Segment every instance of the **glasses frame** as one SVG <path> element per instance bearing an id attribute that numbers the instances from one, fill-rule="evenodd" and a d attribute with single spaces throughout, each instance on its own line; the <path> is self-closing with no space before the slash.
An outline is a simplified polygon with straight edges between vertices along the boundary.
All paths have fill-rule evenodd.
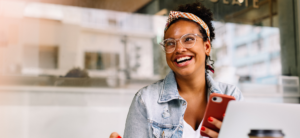
<path id="1" fill-rule="evenodd" d="M 192 48 L 193 47 L 197 41 L 197 37 L 195 40 L 196 40 L 194 44 L 193 45 L 193 46 L 189 47 L 187 47 L 183 44 L 182 43 L 181 39 L 186 36 L 189 35 L 194 35 L 196 37 L 197 36 L 203 39 L 203 36 L 202 36 L 198 34 L 187 34 L 183 35 L 179 38 L 178 39 L 168 38 L 164 40 L 160 43 L 159 43 L 164 51 L 167 53 L 171 53 L 175 51 L 177 45 L 177 41 L 180 40 L 180 42 L 184 47 L 188 49 L 188 48 Z M 164 43 L 166 40 L 174 40 L 175 42 L 175 46 L 173 51 L 171 52 L 166 52 L 165 48 Z"/>

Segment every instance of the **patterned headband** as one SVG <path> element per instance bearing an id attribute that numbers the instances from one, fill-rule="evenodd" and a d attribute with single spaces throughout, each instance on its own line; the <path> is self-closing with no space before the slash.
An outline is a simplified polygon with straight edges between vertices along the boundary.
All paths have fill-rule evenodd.
<path id="1" fill-rule="evenodd" d="M 168 18 L 167 23 L 165 27 L 165 31 L 164 31 L 165 33 L 168 28 L 171 22 L 179 18 L 185 18 L 193 21 L 197 23 L 205 30 L 209 40 L 210 42 L 210 32 L 208 27 L 204 21 L 195 15 L 190 13 L 175 11 L 170 11 L 169 17 Z"/>

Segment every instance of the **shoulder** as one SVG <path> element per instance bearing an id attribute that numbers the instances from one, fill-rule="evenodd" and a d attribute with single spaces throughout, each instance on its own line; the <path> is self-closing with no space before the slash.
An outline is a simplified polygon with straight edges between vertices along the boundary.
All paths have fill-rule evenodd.
<path id="1" fill-rule="evenodd" d="M 140 89 L 136 94 L 136 96 L 140 98 L 145 102 L 149 102 L 150 99 L 151 101 L 155 100 L 157 101 L 159 97 L 161 89 L 162 89 L 164 81 L 164 79 L 163 79 L 161 80 L 160 80 L 152 84 L 146 86 Z"/>
<path id="2" fill-rule="evenodd" d="M 238 90 L 238 87 L 234 85 L 228 84 L 221 82 L 216 81 L 216 83 L 223 93 L 228 94 L 229 94 L 236 90 L 237 88 Z"/>
<path id="3" fill-rule="evenodd" d="M 220 82 L 215 81 L 217 82 L 216 83 L 220 89 L 224 94 L 233 96 L 237 99 L 235 100 L 243 100 L 243 96 L 242 93 L 238 87 L 234 85 L 224 83 Z"/>

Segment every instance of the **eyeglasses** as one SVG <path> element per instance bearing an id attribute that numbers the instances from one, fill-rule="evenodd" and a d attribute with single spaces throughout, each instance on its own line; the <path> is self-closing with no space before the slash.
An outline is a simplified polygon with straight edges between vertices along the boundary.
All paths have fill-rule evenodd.
<path id="1" fill-rule="evenodd" d="M 197 34 L 186 34 L 180 37 L 182 38 L 179 39 L 175 39 L 171 38 L 166 39 L 162 42 L 160 44 L 166 53 L 170 53 L 174 52 L 174 51 L 176 48 L 177 43 L 175 43 L 179 40 L 180 40 L 180 43 L 186 48 L 192 48 L 195 44 L 197 40 L 197 36 L 203 39 L 203 37 Z"/>

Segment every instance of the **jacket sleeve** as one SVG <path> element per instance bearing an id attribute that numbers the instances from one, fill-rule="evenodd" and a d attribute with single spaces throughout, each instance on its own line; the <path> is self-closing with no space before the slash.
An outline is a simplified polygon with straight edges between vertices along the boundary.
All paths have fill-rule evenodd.
<path id="1" fill-rule="evenodd" d="M 146 107 L 141 97 L 141 89 L 134 97 L 129 110 L 126 121 L 124 136 L 124 138 L 149 138 L 150 136 L 147 118 L 147 112 Z"/>
<path id="2" fill-rule="evenodd" d="M 234 96 L 235 97 L 237 101 L 243 101 L 244 99 L 243 95 L 242 94 L 242 93 L 238 87 L 236 87 L 233 89 L 232 96 Z"/>
<path id="3" fill-rule="evenodd" d="M 242 94 L 242 93 L 238 87 L 233 85 L 222 83 L 219 82 L 219 85 L 218 85 L 220 89 L 224 92 L 224 94 L 233 96 L 234 98 L 235 96 L 236 101 L 243 101 L 244 99 L 244 98 Z"/>

